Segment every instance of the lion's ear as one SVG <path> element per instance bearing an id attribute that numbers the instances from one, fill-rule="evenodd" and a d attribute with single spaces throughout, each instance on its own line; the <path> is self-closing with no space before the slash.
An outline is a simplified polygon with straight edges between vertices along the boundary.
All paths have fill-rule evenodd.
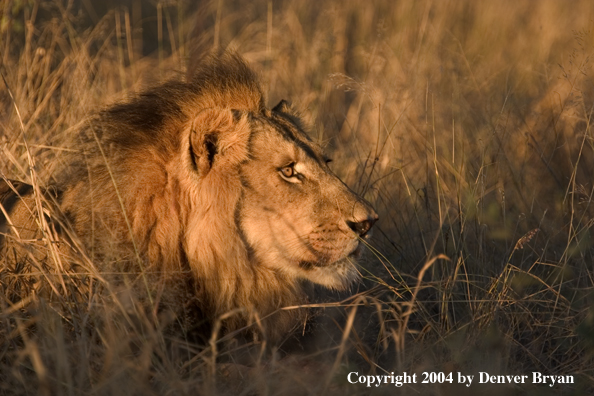
<path id="1" fill-rule="evenodd" d="M 274 112 L 279 112 L 287 114 L 292 114 L 293 112 L 291 105 L 289 102 L 283 99 L 271 110 Z"/>
<path id="2" fill-rule="evenodd" d="M 236 110 L 216 108 L 201 111 L 192 122 L 190 140 L 192 161 L 200 177 L 204 177 L 216 166 L 230 165 L 239 162 L 247 157 L 247 147 L 250 131 L 247 112 Z"/>

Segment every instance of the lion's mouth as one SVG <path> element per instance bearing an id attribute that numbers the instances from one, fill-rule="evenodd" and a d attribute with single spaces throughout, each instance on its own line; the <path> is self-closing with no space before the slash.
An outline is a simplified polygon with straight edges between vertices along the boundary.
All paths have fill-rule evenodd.
<path id="1" fill-rule="evenodd" d="M 304 270 L 308 271 L 317 268 L 325 268 L 330 267 L 345 260 L 350 261 L 355 261 L 361 257 L 363 249 L 363 244 L 359 242 L 353 250 L 349 253 L 343 256 L 336 258 L 332 259 L 328 257 L 321 256 L 317 261 L 307 260 L 303 260 L 299 262 L 299 267 Z"/>
<path id="2" fill-rule="evenodd" d="M 307 271 L 313 270 L 314 268 L 318 267 L 322 267 L 325 265 L 321 265 L 317 262 L 309 261 L 300 261 L 299 263 L 299 267 L 304 270 Z"/>

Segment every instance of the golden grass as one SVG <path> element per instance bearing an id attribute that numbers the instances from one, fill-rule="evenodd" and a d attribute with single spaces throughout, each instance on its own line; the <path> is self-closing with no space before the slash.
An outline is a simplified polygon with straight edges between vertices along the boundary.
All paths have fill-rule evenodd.
<path id="1" fill-rule="evenodd" d="M 199 344 L 175 330 L 175 319 L 145 313 L 130 294 L 112 284 L 89 257 L 77 257 L 78 270 L 64 268 L 57 278 L 46 275 L 40 262 L 39 282 L 55 289 L 50 300 L 37 293 L 20 300 L 13 292 L 38 286 L 25 285 L 7 256 L 0 260 L 0 394 L 321 394 L 367 394 L 369 389 L 346 382 L 349 371 L 370 374 L 433 371 L 503 374 L 573 374 L 578 382 L 570 391 L 582 395 L 594 390 L 593 224 L 594 154 L 591 123 L 594 95 L 591 57 L 594 52 L 594 3 L 587 1 L 418 1 L 328 2 L 217 1 L 193 13 L 182 0 L 161 3 L 154 9 L 142 2 L 147 17 L 141 27 L 155 34 L 155 53 L 146 57 L 138 47 L 136 18 L 125 8 L 114 9 L 91 24 L 75 6 L 67 8 L 59 1 L 0 3 L 0 69 L 14 96 L 14 102 L 5 85 L 0 91 L 0 174 L 39 186 L 49 185 L 70 146 L 72 129 L 85 115 L 144 85 L 185 73 L 185 59 L 192 61 L 213 44 L 235 48 L 258 70 L 264 80 L 269 104 L 288 98 L 311 120 L 314 136 L 326 145 L 338 174 L 376 206 L 380 219 L 362 271 L 365 280 L 353 290 L 355 296 L 326 296 L 340 303 L 321 303 L 323 313 L 298 348 L 239 343 L 215 333 L 209 343 Z M 498 385 L 468 389 L 483 394 L 569 394 L 570 388 Z M 464 394 L 466 389 L 443 385 L 419 384 L 378 390 L 393 394 Z M 50 230 L 40 245 L 52 246 Z"/>

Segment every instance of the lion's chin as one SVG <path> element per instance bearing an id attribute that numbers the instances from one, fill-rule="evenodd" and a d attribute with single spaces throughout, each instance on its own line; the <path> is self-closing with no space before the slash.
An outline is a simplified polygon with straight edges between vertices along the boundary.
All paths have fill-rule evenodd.
<path id="1" fill-rule="evenodd" d="M 335 290 L 345 290 L 360 277 L 360 275 L 355 266 L 356 261 L 350 254 L 349 256 L 327 265 L 321 266 L 313 266 L 304 272 L 304 277 L 313 283 Z"/>

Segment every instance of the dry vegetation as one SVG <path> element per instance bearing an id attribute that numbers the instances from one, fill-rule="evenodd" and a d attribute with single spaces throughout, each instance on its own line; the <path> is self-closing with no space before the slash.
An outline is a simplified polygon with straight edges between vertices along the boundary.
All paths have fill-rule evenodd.
<path id="1" fill-rule="evenodd" d="M 242 345 L 231 342 L 198 343 L 171 329 L 171 318 L 145 316 L 130 296 L 110 285 L 98 270 L 101 266 L 84 256 L 77 259 L 85 274 L 66 271 L 49 299 L 34 294 L 20 301 L 12 292 L 25 286 L 10 258 L 0 258 L 0 394 L 78 395 L 185 394 L 367 394 L 369 389 L 346 382 L 347 372 L 374 373 L 434 371 L 503 374 L 574 374 L 577 383 L 572 387 L 500 386 L 467 389 L 436 385 L 384 386 L 375 392 L 393 394 L 585 394 L 594 390 L 594 250 L 591 227 L 594 223 L 594 143 L 591 124 L 593 105 L 594 4 L 590 1 L 375 1 L 367 3 L 335 1 L 216 1 L 194 11 L 182 0 L 143 4 L 145 39 L 154 31 L 154 51 L 146 56 L 138 47 L 138 23 L 126 7 L 92 12 L 76 2 L 3 0 L 0 4 L 0 69 L 11 91 L 0 81 L 0 172 L 3 177 L 47 185 L 60 168 L 65 150 L 71 150 L 72 128 L 88 113 L 146 84 L 183 74 L 203 49 L 218 43 L 241 52 L 263 78 L 270 105 L 285 97 L 301 108 L 334 159 L 334 170 L 376 207 L 380 217 L 367 261 L 360 267 L 365 279 L 350 298 L 327 306 L 303 340 L 271 349 L 264 343 Z M 329 296 L 338 302 L 346 296 Z"/>

